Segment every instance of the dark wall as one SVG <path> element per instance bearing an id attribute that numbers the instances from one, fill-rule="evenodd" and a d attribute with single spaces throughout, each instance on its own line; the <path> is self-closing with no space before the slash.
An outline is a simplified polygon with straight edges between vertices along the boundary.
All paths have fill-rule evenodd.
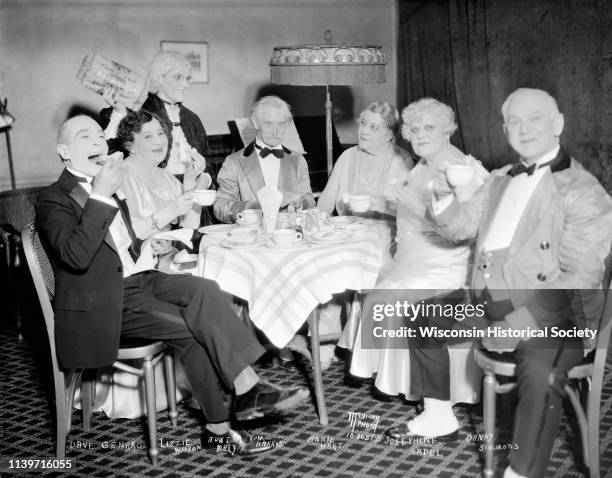
<path id="1" fill-rule="evenodd" d="M 561 143 L 603 182 L 608 191 L 612 191 L 612 142 L 610 138 L 612 115 L 612 2 L 604 0 L 445 0 L 424 2 L 400 0 L 400 37 L 398 71 L 398 104 L 403 106 L 423 96 L 432 96 L 450 104 L 458 114 L 460 128 L 452 141 L 464 151 L 478 157 L 489 169 L 501 166 L 515 158 L 502 133 L 500 107 L 505 97 L 518 87 L 534 87 L 546 90 L 556 97 L 566 121 Z"/>

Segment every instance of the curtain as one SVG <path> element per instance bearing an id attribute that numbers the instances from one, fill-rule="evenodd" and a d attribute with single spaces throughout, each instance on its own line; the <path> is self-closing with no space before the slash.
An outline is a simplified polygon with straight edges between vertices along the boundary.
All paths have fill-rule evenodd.
<path id="1" fill-rule="evenodd" d="M 518 87 L 532 87 L 546 90 L 556 98 L 565 117 L 565 127 L 560 141 L 571 154 L 601 180 L 608 192 L 612 191 L 612 143 L 610 139 L 612 116 L 612 6 L 607 0 L 440 0 L 431 2 L 399 0 L 398 105 L 402 107 L 423 96 L 431 96 L 449 104 L 457 113 L 459 128 L 452 140 L 460 149 L 480 159 L 487 168 L 494 169 L 514 160 L 515 156 L 503 135 L 500 108 L 505 97 Z"/>

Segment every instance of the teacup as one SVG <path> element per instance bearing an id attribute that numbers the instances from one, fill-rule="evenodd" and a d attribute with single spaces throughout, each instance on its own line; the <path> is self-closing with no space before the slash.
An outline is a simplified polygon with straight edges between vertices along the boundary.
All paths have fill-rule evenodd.
<path id="1" fill-rule="evenodd" d="M 212 205 L 215 199 L 216 195 L 216 190 L 205 190 L 203 189 L 197 190 L 198 189 L 191 191 L 194 201 L 198 204 L 202 206 L 207 206 Z"/>
<path id="2" fill-rule="evenodd" d="M 362 213 L 367 211 L 370 204 L 370 196 L 364 195 L 349 195 L 349 202 L 352 212 Z"/>
<path id="3" fill-rule="evenodd" d="M 293 229 L 277 229 L 272 232 L 272 238 L 275 244 L 282 247 L 291 245 L 299 241 L 302 237 L 302 233 Z"/>
<path id="4" fill-rule="evenodd" d="M 245 209 L 237 214 L 238 221 L 245 225 L 254 225 L 259 224 L 262 213 L 261 209 Z"/>
<path id="5" fill-rule="evenodd" d="M 445 173 L 447 178 L 448 183 L 453 187 L 459 187 L 464 186 L 470 183 L 474 176 L 474 169 L 470 166 L 459 164 L 451 164 L 446 167 Z"/>

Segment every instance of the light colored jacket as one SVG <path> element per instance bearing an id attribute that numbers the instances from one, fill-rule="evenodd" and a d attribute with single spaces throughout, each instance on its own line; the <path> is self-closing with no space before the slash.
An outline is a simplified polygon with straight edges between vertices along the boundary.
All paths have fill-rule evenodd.
<path id="1" fill-rule="evenodd" d="M 213 207 L 215 216 L 222 222 L 231 222 L 236 219 L 236 214 L 244 209 L 248 201 L 257 200 L 257 192 L 266 185 L 253 142 L 245 148 L 232 154 L 226 158 L 217 177 L 219 188 Z M 311 188 L 308 167 L 304 157 L 284 148 L 286 154 L 280 161 L 280 168 L 278 189 L 283 195 L 283 200 L 281 208 L 285 208 L 289 203 L 301 198 L 304 209 L 315 207 L 315 203 Z"/>
<path id="2" fill-rule="evenodd" d="M 429 216 L 443 236 L 455 240 L 476 238 L 476 254 L 471 283 L 473 289 L 506 290 L 515 310 L 505 317 L 513 329 L 553 326 L 567 320 L 567 310 L 561 310 L 558 300 L 567 291 L 574 293 L 573 302 L 581 296 L 584 317 L 572 317 L 578 324 L 596 328 L 603 300 L 601 290 L 605 258 L 610 254 L 612 238 L 612 199 L 593 176 L 561 149 L 550 170 L 546 171 L 529 201 L 508 249 L 502 254 L 493 254 L 483 250 L 482 244 L 510 178 L 507 173 L 511 166 L 507 166 L 491 173 L 488 180 L 469 201 L 462 203 L 455 201 L 436 217 L 429 208 Z M 555 296 L 551 291 L 561 291 Z"/>

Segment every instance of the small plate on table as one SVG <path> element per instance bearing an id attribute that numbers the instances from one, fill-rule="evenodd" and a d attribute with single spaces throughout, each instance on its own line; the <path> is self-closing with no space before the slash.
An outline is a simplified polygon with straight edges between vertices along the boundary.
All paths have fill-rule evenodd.
<path id="1" fill-rule="evenodd" d="M 347 241 L 351 238 L 351 234 L 347 232 L 343 231 L 336 231 L 334 232 L 316 233 L 311 235 L 307 238 L 308 242 L 315 244 L 338 244 L 343 243 Z"/>
<path id="2" fill-rule="evenodd" d="M 215 224 L 213 225 L 203 226 L 198 229 L 199 232 L 205 234 L 226 234 L 237 226 L 233 224 Z"/>
<path id="3" fill-rule="evenodd" d="M 254 222 L 247 221 L 239 219 L 237 219 L 236 222 L 236 224 L 242 227 L 253 227 L 255 228 L 260 227 L 260 221 Z"/>
<path id="4" fill-rule="evenodd" d="M 253 241 L 248 243 L 234 242 L 229 239 L 225 239 L 221 244 L 222 247 L 233 249 L 247 249 L 259 247 L 263 245 L 266 241 L 264 235 L 255 236 Z"/>

